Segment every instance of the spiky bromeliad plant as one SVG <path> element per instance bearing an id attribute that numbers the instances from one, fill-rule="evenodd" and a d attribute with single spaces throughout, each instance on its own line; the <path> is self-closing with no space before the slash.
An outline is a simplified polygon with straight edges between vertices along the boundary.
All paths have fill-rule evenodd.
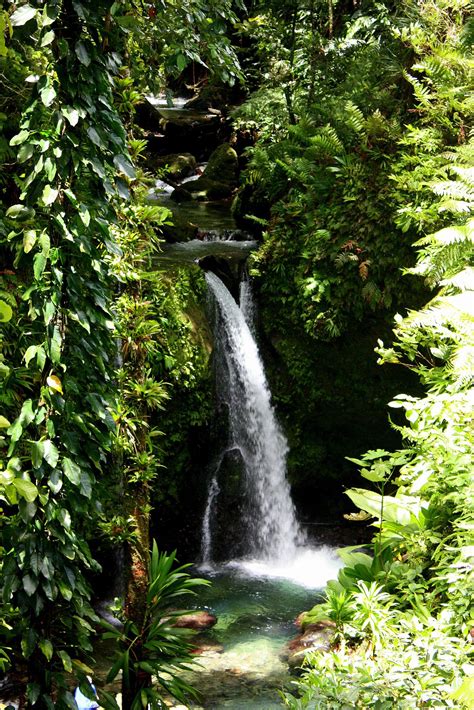
<path id="1" fill-rule="evenodd" d="M 136 693 L 127 706 L 134 710 L 148 707 L 160 709 L 168 707 L 164 701 L 166 694 L 184 703 L 188 697 L 197 698 L 196 691 L 179 675 L 193 663 L 191 636 L 192 630 L 174 627 L 173 622 L 187 612 L 172 609 L 186 595 L 194 595 L 197 587 L 209 584 L 205 579 L 191 578 L 186 570 L 190 565 L 175 566 L 177 553 L 160 552 L 154 540 L 150 560 L 150 570 L 145 619 L 140 629 L 133 620 L 125 618 L 123 627 L 117 628 L 106 622 L 102 622 L 107 629 L 103 638 L 115 640 L 117 648 L 117 657 L 107 677 L 107 682 L 112 682 L 122 670 L 124 692 L 135 687 Z M 102 692 L 101 701 L 106 708 L 118 708 L 116 701 L 110 693 Z"/>

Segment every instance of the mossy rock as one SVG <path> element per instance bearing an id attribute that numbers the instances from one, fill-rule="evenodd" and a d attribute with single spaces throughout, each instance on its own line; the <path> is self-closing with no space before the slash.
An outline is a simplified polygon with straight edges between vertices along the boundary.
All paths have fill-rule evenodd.
<path id="1" fill-rule="evenodd" d="M 154 163 L 157 169 L 161 169 L 162 176 L 168 177 L 176 181 L 192 175 L 196 171 L 197 163 L 195 157 L 189 153 L 180 153 L 176 154 L 171 154 L 155 158 Z"/>
<path id="2" fill-rule="evenodd" d="M 223 143 L 212 153 L 210 157 L 202 178 L 226 184 L 233 188 L 237 186 L 238 180 L 238 157 L 236 151 L 231 147 L 229 143 Z M 201 179 L 200 177 L 197 182 Z"/>

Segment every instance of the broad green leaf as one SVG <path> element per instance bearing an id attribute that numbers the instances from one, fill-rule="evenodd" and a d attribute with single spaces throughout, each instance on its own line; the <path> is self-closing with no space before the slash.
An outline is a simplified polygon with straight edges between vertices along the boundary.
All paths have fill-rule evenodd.
<path id="1" fill-rule="evenodd" d="M 55 33 L 53 30 L 49 30 L 51 31 L 46 32 L 42 38 L 41 42 L 41 46 L 44 47 L 48 46 L 50 44 L 54 41 L 55 37 Z"/>
<path id="2" fill-rule="evenodd" d="M 41 278 L 43 273 L 46 266 L 47 260 L 43 253 L 37 253 L 34 257 L 34 265 L 33 269 L 35 278 L 38 282 Z"/>
<path id="3" fill-rule="evenodd" d="M 90 477 L 86 472 L 81 472 L 80 483 L 80 492 L 86 497 L 90 500 L 92 493 L 92 486 Z"/>
<path id="4" fill-rule="evenodd" d="M 461 685 L 453 692 L 449 696 L 456 700 L 460 701 L 464 706 L 470 710 L 474 707 L 474 675 L 470 675 L 464 679 Z"/>
<path id="5" fill-rule="evenodd" d="M 135 179 L 135 172 L 133 167 L 129 160 L 123 155 L 116 155 L 113 160 L 114 164 L 119 172 L 124 174 L 131 179 Z"/>
<path id="6" fill-rule="evenodd" d="M 49 107 L 53 102 L 56 97 L 56 92 L 53 86 L 48 85 L 40 92 L 41 100 L 45 107 Z"/>
<path id="7" fill-rule="evenodd" d="M 176 62 L 177 67 L 179 72 L 181 72 L 186 68 L 187 64 L 187 60 L 186 56 L 181 53 L 177 55 Z"/>
<path id="8" fill-rule="evenodd" d="M 62 661 L 64 669 L 67 673 L 71 673 L 72 671 L 72 661 L 70 656 L 65 651 L 61 650 L 57 652 Z"/>
<path id="9" fill-rule="evenodd" d="M 37 441 L 32 443 L 31 448 L 31 459 L 33 468 L 38 469 L 41 465 L 43 460 L 44 452 L 44 441 Z"/>
<path id="10" fill-rule="evenodd" d="M 7 48 L 5 42 L 6 16 L 7 18 L 5 11 L 0 11 L 0 57 L 7 57 Z"/>
<path id="11" fill-rule="evenodd" d="M 47 206 L 55 202 L 59 193 L 59 190 L 53 188 L 48 183 L 43 190 L 42 196 L 42 200 L 45 206 Z"/>
<path id="12" fill-rule="evenodd" d="M 52 468 L 56 468 L 57 463 L 59 458 L 59 453 L 57 448 L 50 439 L 43 441 L 43 457 Z"/>
<path id="13" fill-rule="evenodd" d="M 43 312 L 44 316 L 44 321 L 45 325 L 49 325 L 53 319 L 56 312 L 56 308 L 55 304 L 51 301 L 48 301 L 45 305 Z"/>
<path id="14" fill-rule="evenodd" d="M 70 106 L 67 106 L 61 110 L 61 111 L 64 116 L 72 127 L 76 126 L 79 120 L 79 112 L 74 108 Z"/>
<path id="15" fill-rule="evenodd" d="M 71 517 L 69 511 L 64 508 L 60 508 L 57 514 L 57 517 L 59 521 L 65 529 L 69 530 L 71 525 Z M 63 554 L 67 555 L 65 550 L 63 550 Z M 68 558 L 73 559 L 73 556 Z M 74 557 L 74 553 L 73 554 Z"/>
<path id="16" fill-rule="evenodd" d="M 32 249 L 36 243 L 37 239 L 37 232 L 34 230 L 27 230 L 23 236 L 23 251 L 28 254 Z"/>
<path id="17" fill-rule="evenodd" d="M 18 494 L 28 502 L 31 503 L 35 500 L 38 494 L 38 490 L 34 484 L 27 480 L 19 478 L 15 478 L 12 482 L 18 493 Z"/>
<path id="18" fill-rule="evenodd" d="M 27 143 L 23 144 L 18 152 L 17 157 L 19 163 L 23 163 L 33 156 L 36 147 L 32 144 Z"/>
<path id="19" fill-rule="evenodd" d="M 39 347 L 38 349 L 37 356 L 37 366 L 41 372 L 42 371 L 43 371 L 46 361 L 46 355 L 45 351 L 43 347 Z"/>
<path id="20" fill-rule="evenodd" d="M 46 639 L 41 639 L 39 642 L 39 647 L 43 653 L 49 663 L 50 659 L 51 660 L 53 653 L 53 646 L 50 640 Z"/>
<path id="21" fill-rule="evenodd" d="M 8 209 L 5 214 L 9 219 L 16 220 L 20 222 L 25 222 L 31 220 L 35 215 L 35 210 L 24 205 L 20 204 L 15 204 Z"/>
<path id="22" fill-rule="evenodd" d="M 42 231 L 39 237 L 39 243 L 41 247 L 43 253 L 45 257 L 48 257 L 50 252 L 51 245 L 51 241 L 49 235 L 44 231 Z"/>
<path id="23" fill-rule="evenodd" d="M 356 565 L 362 565 L 365 567 L 371 568 L 373 560 L 370 556 L 364 553 L 354 551 L 353 548 L 341 548 L 337 550 L 338 557 L 339 556 L 346 567 L 353 567 Z"/>
<path id="24" fill-rule="evenodd" d="M 50 157 L 47 157 L 44 163 L 44 170 L 49 181 L 53 181 L 56 175 L 57 171 L 56 163 L 53 162 Z"/>
<path id="25" fill-rule="evenodd" d="M 84 204 L 80 204 L 79 207 L 79 216 L 85 227 L 88 227 L 90 223 L 90 219 L 91 219 L 89 210 L 87 208 Z"/>
<path id="26" fill-rule="evenodd" d="M 53 330 L 53 334 L 50 343 L 50 356 L 53 363 L 59 363 L 61 354 L 61 347 L 62 341 L 60 332 L 58 327 L 56 325 Z"/>
<path id="27" fill-rule="evenodd" d="M 362 477 L 372 482 L 380 482 L 385 480 L 387 476 L 387 471 L 381 471 L 366 469 L 362 469 L 360 472 Z"/>
<path id="28" fill-rule="evenodd" d="M 57 18 L 59 14 L 60 9 L 60 5 L 53 5 L 52 3 L 48 2 L 46 6 L 44 7 L 42 21 L 42 26 L 45 27 L 51 25 Z"/>
<path id="29" fill-rule="evenodd" d="M 31 596 L 35 593 L 38 586 L 38 579 L 28 574 L 22 580 L 23 587 L 27 595 Z"/>
<path id="30" fill-rule="evenodd" d="M 69 458 L 65 456 L 62 462 L 62 466 L 64 473 L 69 480 L 75 485 L 79 486 L 81 482 L 81 471 L 80 467 Z"/>
<path id="31" fill-rule="evenodd" d="M 28 426 L 35 418 L 35 412 L 33 412 L 33 404 L 30 398 L 23 403 L 22 408 L 20 414 L 20 421 L 24 427 Z"/>
<path id="32" fill-rule="evenodd" d="M 29 138 L 31 134 L 30 131 L 25 130 L 21 130 L 20 132 L 13 137 L 10 141 L 10 145 L 13 146 L 19 145 L 23 143 Z"/>
<path id="33" fill-rule="evenodd" d="M 0 415 L 0 428 L 8 428 L 12 425 L 11 424 L 4 416 Z"/>
<path id="34" fill-rule="evenodd" d="M 90 127 L 87 131 L 89 137 L 94 144 L 98 147 L 104 147 L 103 143 L 99 135 L 95 129 L 96 128 Z"/>
<path id="35" fill-rule="evenodd" d="M 23 432 L 23 428 L 19 417 L 10 427 L 7 431 L 8 434 L 11 438 L 12 442 L 18 441 L 21 436 Z"/>
<path id="36" fill-rule="evenodd" d="M 48 556 L 44 556 L 41 560 L 40 565 L 40 570 L 42 575 L 47 579 L 53 579 L 55 571 L 53 564 Z"/>
<path id="37" fill-rule="evenodd" d="M 79 60 L 84 66 L 88 67 L 91 63 L 91 59 L 89 54 L 83 42 L 80 41 L 75 44 L 75 53 Z"/>
<path id="38" fill-rule="evenodd" d="M 59 590 L 64 599 L 68 601 L 73 598 L 72 597 L 73 593 L 71 589 L 62 579 L 58 580 L 58 584 Z"/>
<path id="39" fill-rule="evenodd" d="M 61 489 L 63 484 L 59 469 L 54 469 L 48 479 L 48 485 L 50 489 L 54 494 L 58 493 Z"/>
<path id="40" fill-rule="evenodd" d="M 381 496 L 377 493 L 363 489 L 353 488 L 344 492 L 354 503 L 359 509 L 369 512 L 372 515 L 377 518 L 380 516 L 381 504 Z"/>
<path id="41" fill-rule="evenodd" d="M 11 16 L 10 19 L 12 26 L 22 26 L 32 19 L 37 15 L 38 11 L 37 9 L 30 6 L 31 5 L 26 4 L 17 9 Z"/>
<path id="42" fill-rule="evenodd" d="M 3 301 L 4 300 L 0 300 L 0 323 L 5 323 L 11 320 L 13 313 L 11 306 Z"/>

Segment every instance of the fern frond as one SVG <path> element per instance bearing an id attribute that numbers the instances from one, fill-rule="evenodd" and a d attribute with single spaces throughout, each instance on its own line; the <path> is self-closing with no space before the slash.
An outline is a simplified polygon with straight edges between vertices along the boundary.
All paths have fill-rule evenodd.
<path id="1" fill-rule="evenodd" d="M 474 291 L 474 267 L 468 266 L 453 276 L 445 279 L 440 282 L 440 286 L 452 287 L 462 291 Z"/>
<path id="2" fill-rule="evenodd" d="M 458 175 L 465 184 L 474 189 L 474 167 L 465 168 L 459 165 L 455 165 L 451 167 L 452 171 Z"/>
<path id="3" fill-rule="evenodd" d="M 320 129 L 317 135 L 311 137 L 310 142 L 311 146 L 319 155 L 329 157 L 334 157 L 345 152 L 344 146 L 335 129 L 332 126 L 328 125 Z"/>
<path id="4" fill-rule="evenodd" d="M 449 181 L 442 181 L 435 183 L 431 186 L 433 191 L 437 195 L 447 197 L 457 200 L 474 203 L 474 187 L 472 188 L 460 181 L 447 180 Z M 465 169 L 467 173 L 470 170 Z M 474 170 L 470 172 L 474 172 Z"/>
<path id="5" fill-rule="evenodd" d="M 362 289 L 362 296 L 369 304 L 373 306 L 377 306 L 381 303 L 382 299 L 382 293 L 380 289 L 375 282 L 371 280 L 367 280 L 364 285 Z"/>
<path id="6" fill-rule="evenodd" d="M 1 289 L 0 290 L 0 300 L 14 308 L 18 305 L 14 296 L 11 292 Z"/>
<path id="7" fill-rule="evenodd" d="M 365 125 L 365 119 L 363 114 L 361 110 L 351 101 L 347 101 L 345 105 L 346 123 L 352 130 L 358 134 L 364 133 Z"/>
<path id="8" fill-rule="evenodd" d="M 376 137 L 381 136 L 388 132 L 389 128 L 389 124 L 385 117 L 382 114 L 379 109 L 378 109 L 365 119 L 365 129 L 367 136 L 372 137 Z"/>
<path id="9" fill-rule="evenodd" d="M 465 242 L 474 242 L 474 219 L 472 219 L 467 221 L 464 225 L 453 226 L 442 229 L 417 241 L 414 246 L 439 245 L 447 245 Z"/>
<path id="10" fill-rule="evenodd" d="M 405 79 L 412 85 L 415 97 L 422 106 L 426 108 L 431 106 L 431 101 L 435 98 L 430 87 L 429 87 L 424 84 L 417 78 L 405 71 L 404 74 Z"/>

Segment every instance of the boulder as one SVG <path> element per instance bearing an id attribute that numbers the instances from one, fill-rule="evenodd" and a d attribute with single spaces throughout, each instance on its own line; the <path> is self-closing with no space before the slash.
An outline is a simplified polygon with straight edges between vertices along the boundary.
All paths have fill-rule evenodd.
<path id="1" fill-rule="evenodd" d="M 235 188 L 238 182 L 238 158 L 236 152 L 229 143 L 222 143 L 211 155 L 202 177 L 219 182 L 228 184 Z"/>
<path id="2" fill-rule="evenodd" d="M 217 617 L 204 610 L 200 611 L 197 611 L 179 616 L 173 621 L 172 626 L 179 628 L 185 628 L 197 631 L 203 631 L 212 628 L 217 622 Z"/>
<path id="3" fill-rule="evenodd" d="M 198 179 L 186 184 L 186 191 L 191 193 L 194 199 L 205 201 L 209 201 L 225 199 L 231 196 L 238 183 L 238 160 L 236 151 L 231 147 L 229 143 L 222 143 L 211 155 L 208 163 L 202 175 Z M 180 196 L 173 193 L 173 199 L 177 199 Z"/>
<path id="4" fill-rule="evenodd" d="M 335 625 L 330 621 L 318 622 L 320 623 L 310 624 L 304 627 L 304 631 L 286 645 L 281 655 L 282 660 L 286 661 L 291 669 L 297 669 L 302 666 L 305 657 L 308 653 L 321 652 L 325 652 L 330 650 L 334 632 Z M 301 625 L 301 614 L 297 621 L 297 625 Z"/>
<path id="5" fill-rule="evenodd" d="M 192 194 L 186 189 L 181 186 L 177 186 L 171 194 L 171 199 L 177 203 L 189 201 L 193 200 Z"/>
<path id="6" fill-rule="evenodd" d="M 168 177 L 175 181 L 180 180 L 191 175 L 195 172 L 197 165 L 195 157 L 190 153 L 175 153 L 157 157 L 151 157 L 149 161 L 153 163 L 153 168 L 160 170 L 165 179 Z"/>

